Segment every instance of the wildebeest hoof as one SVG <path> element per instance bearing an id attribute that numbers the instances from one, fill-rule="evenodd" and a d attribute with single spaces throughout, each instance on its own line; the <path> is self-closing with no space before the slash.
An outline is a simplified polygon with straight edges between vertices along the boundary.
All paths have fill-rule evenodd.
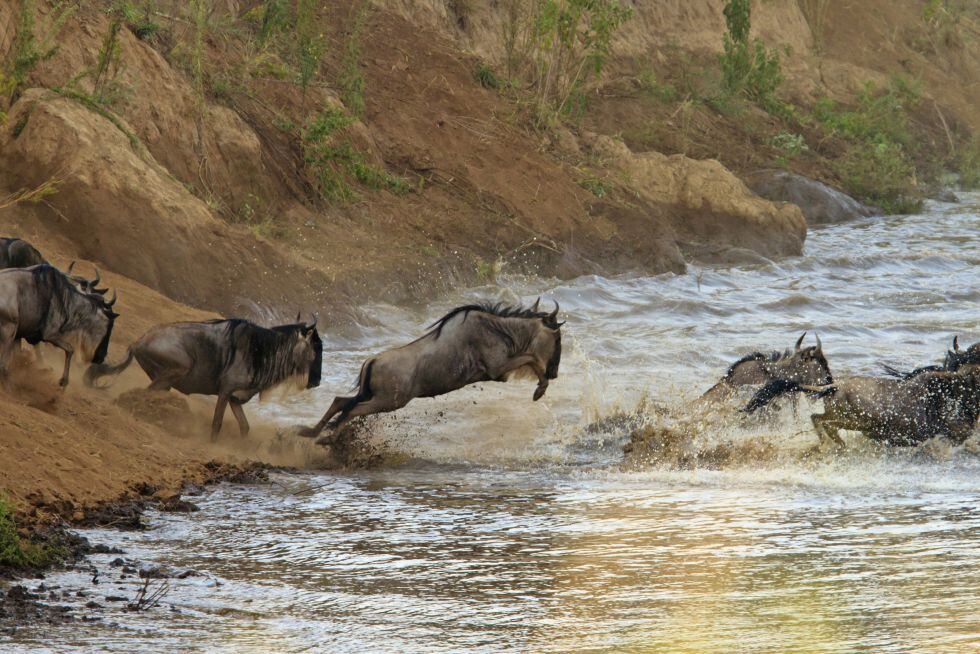
<path id="1" fill-rule="evenodd" d="M 537 401 L 543 397 L 548 386 L 538 386 L 535 391 L 533 397 L 533 401 Z"/>
<path id="2" fill-rule="evenodd" d="M 298 436 L 306 438 L 315 438 L 320 434 L 320 430 L 314 427 L 301 427 L 295 432 Z"/>
<path id="3" fill-rule="evenodd" d="M 331 446 L 335 444 L 336 438 L 336 434 L 332 433 L 328 433 L 316 439 L 314 442 L 316 445 L 325 446 Z"/>

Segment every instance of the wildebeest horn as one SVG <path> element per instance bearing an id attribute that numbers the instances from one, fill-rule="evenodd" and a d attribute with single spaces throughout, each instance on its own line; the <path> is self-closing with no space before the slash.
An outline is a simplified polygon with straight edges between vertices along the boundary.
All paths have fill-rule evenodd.
<path id="1" fill-rule="evenodd" d="M 549 322 L 556 323 L 557 317 L 559 310 L 559 304 L 555 300 L 555 309 L 548 317 Z"/>
<path id="2" fill-rule="evenodd" d="M 532 312 L 538 312 L 539 308 L 540 299 L 540 295 L 536 300 L 534 304 L 531 309 Z"/>
<path id="3" fill-rule="evenodd" d="M 307 327 L 307 330 L 311 330 L 316 328 L 318 320 L 318 315 L 317 313 L 313 313 L 312 315 L 311 313 L 312 321 Z"/>
<path id="4" fill-rule="evenodd" d="M 117 299 L 117 293 L 114 289 L 113 291 L 113 295 L 111 300 L 105 301 L 105 306 L 109 308 L 110 308 L 116 303 Z"/>
<path id="5" fill-rule="evenodd" d="M 958 335 L 955 335 L 953 341 L 953 347 L 954 351 L 959 352 L 960 350 L 958 343 Z"/>
<path id="6" fill-rule="evenodd" d="M 94 267 L 95 271 L 95 278 L 91 282 L 91 288 L 95 288 L 100 283 L 101 279 L 100 270 L 96 267 Z"/>
<path id="7" fill-rule="evenodd" d="M 821 352 L 822 352 L 822 344 L 818 334 L 816 333 L 815 332 L 816 343 L 817 341 L 816 351 Z"/>
<path id="8" fill-rule="evenodd" d="M 71 275 L 71 274 L 76 263 L 76 261 L 72 260 L 74 261 L 71 261 L 67 269 L 66 274 Z"/>
<path id="9" fill-rule="evenodd" d="M 801 349 L 801 345 L 807 333 L 805 330 L 796 342 L 795 346 L 795 350 L 798 351 Z"/>
<path id="10" fill-rule="evenodd" d="M 297 323 L 301 323 L 301 309 L 298 309 L 295 321 Z"/>

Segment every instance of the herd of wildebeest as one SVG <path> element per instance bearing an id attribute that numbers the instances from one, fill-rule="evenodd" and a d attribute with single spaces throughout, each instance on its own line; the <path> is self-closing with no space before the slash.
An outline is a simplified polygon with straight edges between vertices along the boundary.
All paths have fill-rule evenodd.
<path id="1" fill-rule="evenodd" d="M 135 360 L 150 379 L 149 389 L 218 396 L 210 433 L 216 439 L 229 404 L 243 436 L 250 430 L 242 405 L 258 394 L 285 384 L 297 389 L 317 387 L 321 381 L 322 345 L 315 319 L 266 328 L 240 318 L 171 323 L 154 327 L 128 347 L 125 358 L 117 364 L 105 363 L 115 318 L 115 294 L 108 300 L 97 269 L 92 280 L 74 273 L 74 263 L 63 272 L 47 262 L 36 248 L 19 238 L 0 238 L 0 376 L 6 384 L 10 358 L 21 342 L 51 344 L 66 354 L 60 384 L 67 386 L 72 358 L 77 354 L 88 365 L 84 383 L 95 388 L 100 378 L 118 375 Z M 960 443 L 973 432 L 980 414 L 980 342 L 962 350 L 955 338 L 942 363 L 904 372 L 885 366 L 885 376 L 833 377 L 818 336 L 816 345 L 803 347 L 804 333 L 791 349 L 769 354 L 753 353 L 731 364 L 723 378 L 701 397 L 706 403 L 732 399 L 740 387 L 759 387 L 743 411 L 751 413 L 786 395 L 823 399 L 824 412 L 811 417 L 821 443 L 843 446 L 838 430 L 853 430 L 890 445 L 915 445 L 938 435 Z M 415 341 L 369 358 L 362 366 L 354 395 L 336 397 L 318 424 L 299 430 L 301 436 L 316 437 L 329 430 L 317 443 L 329 444 L 340 427 L 353 418 L 397 410 L 414 398 L 439 396 L 477 382 L 504 381 L 524 372 L 538 379 L 532 400 L 539 400 L 558 373 L 561 354 L 561 326 L 557 302 L 552 311 L 541 311 L 537 302 L 529 308 L 484 303 L 459 306 L 443 316 Z"/>

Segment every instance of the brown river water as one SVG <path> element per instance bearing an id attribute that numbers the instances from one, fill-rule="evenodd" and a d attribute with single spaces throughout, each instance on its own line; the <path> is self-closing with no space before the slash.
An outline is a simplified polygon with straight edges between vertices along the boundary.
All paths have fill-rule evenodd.
<path id="1" fill-rule="evenodd" d="M 3 652 L 779 652 L 980 653 L 980 449 L 975 436 L 960 448 L 933 442 L 916 449 L 871 447 L 856 434 L 847 434 L 848 452 L 804 459 L 800 454 L 815 442 L 804 405 L 797 416 L 787 407 L 775 423 L 747 424 L 734 414 L 699 426 L 699 444 L 741 439 L 767 443 L 776 454 L 755 460 L 751 455 L 708 469 L 661 462 L 626 469 L 621 464 L 628 431 L 621 422 L 596 420 L 655 404 L 675 409 L 704 390 L 742 353 L 790 346 L 802 330 L 818 330 L 835 375 L 875 372 L 881 360 L 909 368 L 941 359 L 954 333 L 966 344 L 980 340 L 980 195 L 966 196 L 960 205 L 932 204 L 924 215 L 882 218 L 811 230 L 804 257 L 732 268 L 695 268 L 683 276 L 584 277 L 568 282 L 512 278 L 423 307 L 370 306 L 365 324 L 326 337 L 324 385 L 300 395 L 248 407 L 274 423 L 309 423 L 319 417 L 334 393 L 350 388 L 364 355 L 411 338 L 452 305 L 478 297 L 511 301 L 556 298 L 567 318 L 560 375 L 541 402 L 532 403 L 533 381 L 483 385 L 439 399 L 414 401 L 404 412 L 376 421 L 366 438 L 386 442 L 389 463 L 372 471 L 277 473 L 267 486 L 220 485 L 193 499 L 202 509 L 189 515 L 150 513 L 146 532 L 85 531 L 92 541 L 121 547 L 125 558 L 200 574 L 170 581 L 158 607 L 134 614 L 105 596 L 134 597 L 138 583 L 109 565 L 114 553 L 91 557 L 103 580 L 97 587 L 86 569 L 50 574 L 45 584 L 84 590 L 101 605 L 98 621 L 26 626 L 0 643 Z"/>

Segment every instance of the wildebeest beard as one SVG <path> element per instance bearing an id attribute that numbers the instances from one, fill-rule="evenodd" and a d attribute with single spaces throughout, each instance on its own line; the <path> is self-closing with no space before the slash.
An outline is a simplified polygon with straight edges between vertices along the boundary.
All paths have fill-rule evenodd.
<path id="1" fill-rule="evenodd" d="M 311 327 L 300 323 L 271 327 L 271 330 L 282 333 L 288 333 L 299 332 L 300 334 L 311 333 L 311 345 L 314 351 L 314 359 L 309 368 L 307 379 L 306 388 L 311 389 L 319 386 L 322 378 L 322 367 L 323 349 L 322 340 L 316 330 L 315 321 Z"/>

